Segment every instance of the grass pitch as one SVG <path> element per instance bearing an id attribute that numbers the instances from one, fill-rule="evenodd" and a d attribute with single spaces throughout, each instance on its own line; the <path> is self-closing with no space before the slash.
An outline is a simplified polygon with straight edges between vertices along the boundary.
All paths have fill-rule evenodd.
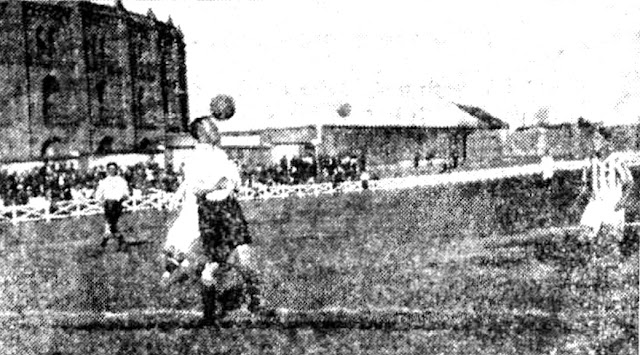
<path id="1" fill-rule="evenodd" d="M 164 291 L 158 284 L 162 268 L 157 257 L 166 231 L 167 212 L 141 212 L 124 216 L 122 224 L 130 239 L 142 242 L 123 253 L 116 253 L 112 244 L 103 253 L 98 246 L 104 223 L 100 216 L 4 227 L 2 261 L 5 266 L 0 272 L 0 311 L 5 312 L 0 333 L 0 346 L 5 353 L 66 354 L 229 354 L 380 353 L 433 354 L 580 353 L 589 347 L 588 329 L 579 324 L 597 324 L 602 317 L 597 305 L 578 306 L 576 288 L 608 288 L 622 300 L 616 312 L 604 314 L 615 321 L 617 332 L 607 342 L 604 353 L 633 353 L 637 343 L 638 263 L 635 233 L 622 244 L 625 251 L 617 271 L 622 281 L 616 287 L 603 284 L 580 285 L 567 276 L 582 267 L 571 246 L 578 234 L 547 226 L 569 224 L 578 212 L 548 213 L 547 221 L 526 212 L 558 209 L 562 202 L 526 201 L 522 192 L 511 193 L 511 200 L 522 201 L 515 217 L 504 194 L 468 186 L 372 193 L 249 202 L 244 205 L 256 241 L 255 245 L 264 280 L 263 291 L 269 309 L 289 309 L 253 323 L 228 320 L 220 330 L 198 327 L 193 314 L 167 322 L 167 315 L 125 327 L 123 321 L 106 328 L 104 319 L 92 323 L 86 320 L 105 312 L 119 313 L 139 309 L 199 310 L 199 297 L 196 286 Z M 56 318 L 63 312 L 90 314 L 64 326 Z M 541 185 L 540 190 L 526 193 L 537 196 L 553 195 L 554 187 Z"/>

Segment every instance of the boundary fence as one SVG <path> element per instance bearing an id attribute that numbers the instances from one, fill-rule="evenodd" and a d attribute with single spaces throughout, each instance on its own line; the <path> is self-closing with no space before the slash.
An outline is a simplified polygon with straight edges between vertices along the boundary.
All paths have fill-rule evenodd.
<path id="1" fill-rule="evenodd" d="M 511 167 L 452 172 L 443 174 L 389 178 L 369 181 L 369 189 L 373 191 L 386 191 L 425 186 L 432 186 L 475 182 L 538 174 L 544 174 L 547 167 L 543 163 Z M 103 213 L 103 208 L 99 201 L 93 199 L 76 197 L 76 199 L 54 203 L 43 201 L 26 205 L 6 206 L 0 206 L 0 222 L 9 222 L 15 224 L 29 221 L 62 219 L 99 214 Z M 345 181 L 336 186 L 332 183 L 327 183 L 296 185 L 276 185 L 270 186 L 262 185 L 240 188 L 238 195 L 239 200 L 243 201 L 252 200 L 265 200 L 283 198 L 294 196 L 298 197 L 317 196 L 325 194 L 336 194 L 363 191 L 362 183 L 358 181 Z M 153 189 L 148 194 L 134 193 L 124 204 L 125 211 L 133 211 L 153 209 L 160 210 L 170 208 L 171 203 L 174 199 L 173 193 Z M 576 170 L 588 168 L 592 165 L 587 159 L 576 161 L 557 161 L 553 163 L 552 170 Z M 638 158 L 636 165 L 640 163 Z"/>

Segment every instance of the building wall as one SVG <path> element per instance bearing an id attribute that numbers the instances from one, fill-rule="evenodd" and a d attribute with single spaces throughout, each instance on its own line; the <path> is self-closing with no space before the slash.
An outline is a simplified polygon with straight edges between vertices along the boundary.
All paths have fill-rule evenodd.
<path id="1" fill-rule="evenodd" d="M 471 167 L 483 167 L 526 162 L 534 162 L 548 152 L 557 158 L 568 159 L 581 159 L 591 154 L 594 148 L 593 135 L 575 125 L 566 125 L 558 127 L 544 128 L 535 127 L 511 132 L 504 129 L 490 130 L 433 129 L 421 127 L 373 127 L 323 126 L 317 151 L 319 155 L 365 157 L 368 166 L 372 166 L 397 164 L 401 162 L 413 161 L 417 153 L 422 161 L 426 156 L 442 159 L 450 159 L 455 154 L 459 158 L 458 163 Z M 295 145 L 302 152 L 318 143 L 314 126 L 298 128 L 229 133 L 236 136 L 249 135 L 261 135 L 261 144 L 284 148 Z M 610 144 L 614 150 L 634 149 L 636 145 L 636 127 L 627 126 L 611 127 Z M 254 163 L 241 159 L 249 167 Z"/>
<path id="2" fill-rule="evenodd" d="M 481 163 L 489 162 L 501 159 L 503 156 L 504 141 L 506 137 L 506 132 L 503 130 L 478 130 L 470 134 L 467 139 L 467 158 L 468 162 Z"/>
<path id="3" fill-rule="evenodd" d="M 23 16 L 22 7 L 15 3 L 0 3 L 0 128 L 3 136 L 0 140 L 0 156 L 6 159 L 17 159 L 25 153 L 30 154 L 29 129 L 29 111 L 30 105 L 28 93 L 30 89 L 27 78 L 24 28 L 22 20 Z"/>
<path id="4" fill-rule="evenodd" d="M 360 156 L 361 154 L 365 155 L 369 164 L 375 165 L 392 164 L 404 161 L 412 161 L 417 155 L 422 159 L 429 155 L 438 158 L 444 158 L 448 156 L 453 148 L 451 144 L 452 130 L 418 127 L 350 127 L 333 126 L 324 128 L 321 149 L 322 153 L 335 156 L 350 155 Z"/>
<path id="5" fill-rule="evenodd" d="M 543 132 L 545 141 L 545 147 L 549 154 L 555 157 L 564 158 L 575 158 L 579 156 L 579 152 L 574 150 L 574 141 L 582 139 L 579 130 L 576 130 L 571 127 L 562 127 L 555 129 L 547 129 Z"/>
<path id="6" fill-rule="evenodd" d="M 225 151 L 226 151 L 230 159 L 238 162 L 242 166 L 248 167 L 267 166 L 272 163 L 272 159 L 271 150 L 267 148 L 257 147 L 225 147 Z"/>
<path id="7" fill-rule="evenodd" d="M 599 133 L 580 128 L 576 125 L 564 125 L 559 127 L 545 128 L 532 128 L 514 132 L 507 136 L 504 152 L 504 156 L 540 156 L 547 152 L 557 158 L 572 159 L 581 159 L 590 155 L 602 144 L 608 144 L 613 151 L 636 149 L 636 132 L 634 126 L 617 126 L 606 128 L 611 134 L 606 143 Z"/>
<path id="8" fill-rule="evenodd" d="M 84 6 L 80 8 L 83 23 L 84 43 L 84 51 L 86 55 L 87 76 L 86 85 L 89 97 L 90 123 L 91 128 L 89 133 L 90 141 L 88 146 L 90 150 L 95 150 L 104 137 L 114 137 L 114 149 L 123 150 L 135 144 L 135 130 L 131 112 L 133 102 L 131 86 L 133 76 L 130 68 L 129 55 L 129 42 L 126 19 L 101 7 Z"/>
<path id="9" fill-rule="evenodd" d="M 40 154 L 40 148 L 51 137 L 60 137 L 62 146 L 70 150 L 83 151 L 89 143 L 88 136 L 89 124 L 85 118 L 89 116 L 88 95 L 86 87 L 85 61 L 81 50 L 82 38 L 82 28 L 80 15 L 72 8 L 54 5 L 50 3 L 21 2 L 23 13 L 23 25 L 25 33 L 25 50 L 27 58 L 27 81 L 29 86 L 28 99 L 30 103 L 29 118 L 30 126 L 28 131 L 32 157 Z"/>
<path id="10" fill-rule="evenodd" d="M 364 156 L 368 165 L 385 165 L 394 164 L 405 161 L 413 161 L 417 154 L 423 160 L 428 156 L 438 158 L 448 158 L 453 150 L 462 148 L 462 140 L 456 143 L 452 141 L 452 136 L 458 131 L 449 129 L 435 129 L 420 127 L 364 127 L 342 126 L 322 126 L 322 131 L 318 139 L 315 126 L 282 129 L 270 129 L 259 131 L 237 132 L 229 132 L 224 135 L 237 136 L 246 136 L 261 135 L 261 145 L 273 147 L 271 151 L 277 151 L 279 146 L 296 146 L 300 152 L 309 152 L 317 144 L 317 154 L 335 157 L 350 156 L 360 157 Z M 250 166 L 250 162 L 245 163 Z M 463 155 L 460 151 L 459 156 Z"/>
<path id="11" fill-rule="evenodd" d="M 637 139 L 637 128 L 633 126 L 615 126 L 611 128 L 612 135 L 611 139 L 612 145 L 613 150 L 628 150 L 637 149 L 638 144 Z"/>
<path id="12" fill-rule="evenodd" d="M 64 1 L 54 2 L 8 1 L 0 3 L 0 112 L 0 126 L 3 136 L 0 142 L 0 160 L 7 161 L 39 159 L 44 144 L 55 137 L 59 139 L 62 152 L 93 153 L 105 137 L 112 137 L 114 150 L 133 151 L 143 139 L 162 143 L 166 128 L 173 132 L 184 131 L 188 121 L 184 41 L 180 32 L 171 24 L 157 21 L 153 15 L 143 16 L 127 12 L 121 5 L 111 7 L 85 2 Z"/>
<path id="13" fill-rule="evenodd" d="M 524 156 L 537 155 L 540 140 L 542 137 L 542 130 L 538 129 L 526 129 L 528 130 L 516 131 L 508 135 L 505 144 L 505 155 L 512 156 Z"/>
<path id="14" fill-rule="evenodd" d="M 317 137 L 317 130 L 315 126 L 309 126 L 307 127 L 300 127 L 276 129 L 271 129 L 262 131 L 261 136 L 263 137 L 261 144 L 277 145 L 280 144 L 288 144 L 307 143 L 312 142 L 313 139 Z"/>

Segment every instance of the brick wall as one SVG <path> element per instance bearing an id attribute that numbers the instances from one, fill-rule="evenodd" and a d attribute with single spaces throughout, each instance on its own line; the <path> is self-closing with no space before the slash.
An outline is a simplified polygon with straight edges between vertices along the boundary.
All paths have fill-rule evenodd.
<path id="1" fill-rule="evenodd" d="M 145 16 L 130 13 L 120 6 L 113 7 L 84 2 L 45 2 L 17 1 L 0 3 L 0 113 L 0 124 L 3 136 L 0 142 L 0 159 L 7 161 L 37 159 L 45 142 L 55 137 L 59 139 L 62 153 L 75 151 L 82 154 L 93 153 L 105 137 L 112 137 L 115 150 L 132 150 L 145 138 L 152 141 L 163 141 L 165 126 L 174 132 L 184 130 L 188 117 L 186 85 L 185 50 L 182 34 L 171 24 L 158 22 L 153 15 Z"/>

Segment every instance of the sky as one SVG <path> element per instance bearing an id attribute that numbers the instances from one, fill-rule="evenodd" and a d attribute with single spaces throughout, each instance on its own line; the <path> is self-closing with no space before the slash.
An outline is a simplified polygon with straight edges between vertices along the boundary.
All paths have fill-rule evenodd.
<path id="1" fill-rule="evenodd" d="M 150 7 L 159 20 L 166 21 L 170 17 L 185 35 L 188 89 L 191 117 L 207 114 L 210 99 L 218 94 L 228 94 L 236 99 L 237 115 L 220 128 L 233 130 L 274 125 L 284 126 L 319 121 L 335 114 L 339 104 L 350 103 L 354 118 L 365 113 L 393 124 L 402 123 L 417 105 L 429 105 L 425 97 L 435 97 L 444 101 L 478 106 L 516 127 L 533 124 L 541 120 L 551 123 L 574 121 L 579 117 L 611 124 L 640 123 L 640 1 L 561 1 L 455 0 L 451 1 L 375 0 L 122 0 L 126 9 L 145 15 Z M 114 3 L 110 0 L 97 0 L 101 3 Z"/>

